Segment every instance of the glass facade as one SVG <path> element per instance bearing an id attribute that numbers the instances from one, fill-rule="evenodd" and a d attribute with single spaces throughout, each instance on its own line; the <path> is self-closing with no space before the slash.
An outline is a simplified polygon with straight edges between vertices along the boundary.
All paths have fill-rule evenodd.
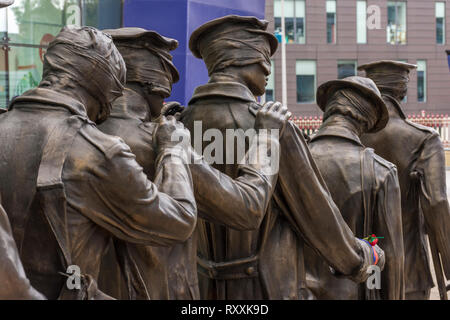
<path id="1" fill-rule="evenodd" d="M 445 35 L 446 37 L 445 28 L 445 24 L 446 26 L 445 19 L 445 2 L 436 2 L 435 6 L 436 16 L 436 43 L 439 44 L 445 44 Z"/>
<path id="2" fill-rule="evenodd" d="M 315 103 L 316 97 L 316 61 L 312 60 L 296 60 L 296 73 L 297 95 L 297 103 Z"/>
<path id="3" fill-rule="evenodd" d="M 357 29 L 356 27 L 357 33 L 357 43 L 359 44 L 363 44 L 367 43 L 367 5 L 366 1 L 357 1 Z"/>
<path id="4" fill-rule="evenodd" d="M 89 25 L 101 29 L 122 27 L 122 0 L 16 0 L 14 4 L 7 8 L 0 9 L 0 108 L 6 108 L 13 98 L 38 85 L 41 79 L 44 55 L 47 47 L 57 33 L 66 25 Z"/>
<path id="5" fill-rule="evenodd" d="M 393 45 L 400 44 L 406 44 L 407 27 L 406 24 L 406 2 L 394 1 L 389 1 L 387 5 L 388 14 L 387 33 L 387 42 Z"/>
<path id="6" fill-rule="evenodd" d="M 326 1 L 327 26 L 327 43 L 336 43 L 336 1 L 334 0 L 332 1 Z"/>
<path id="7" fill-rule="evenodd" d="M 338 79 L 342 79 L 348 77 L 357 75 L 357 62 L 354 60 L 341 60 L 343 61 L 338 61 Z"/>
<path id="8" fill-rule="evenodd" d="M 417 60 L 417 67 L 418 65 L 417 72 L 417 84 L 418 102 L 426 102 L 427 100 L 427 73 L 426 75 L 427 64 L 425 60 Z"/>
<path id="9" fill-rule="evenodd" d="M 306 24 L 305 19 L 305 0 L 285 0 L 284 3 L 285 29 L 285 35 L 286 43 L 294 43 L 305 44 L 306 40 L 306 35 L 305 28 Z M 275 34 L 281 43 L 281 0 L 274 0 L 274 12 Z"/>

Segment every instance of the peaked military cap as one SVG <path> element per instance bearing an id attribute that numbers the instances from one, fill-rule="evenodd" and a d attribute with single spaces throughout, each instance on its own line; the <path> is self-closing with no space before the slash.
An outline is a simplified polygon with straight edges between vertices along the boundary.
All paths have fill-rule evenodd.
<path id="1" fill-rule="evenodd" d="M 204 24 L 195 30 L 191 35 L 189 43 L 189 47 L 195 57 L 202 58 L 202 56 L 199 50 L 199 43 L 204 35 L 207 34 L 219 31 L 223 28 L 232 27 L 236 25 L 251 26 L 254 30 L 251 32 L 255 32 L 265 36 L 270 44 L 270 51 L 272 56 L 275 53 L 278 47 L 278 41 L 275 36 L 271 33 L 266 31 L 269 22 L 265 20 L 261 20 L 255 17 L 247 16 L 229 15 L 216 19 L 212 20 Z"/>
<path id="2" fill-rule="evenodd" d="M 375 70 L 373 71 L 383 70 L 387 70 L 395 72 L 405 72 L 409 73 L 412 70 L 416 69 L 417 65 L 407 63 L 399 61 L 389 60 L 382 60 L 373 62 L 370 63 L 364 64 L 358 67 L 358 70 L 362 71 L 366 71 L 366 73 L 370 73 L 370 71 Z"/>
<path id="3" fill-rule="evenodd" d="M 126 28 L 110 29 L 103 30 L 104 33 L 109 34 L 113 38 L 114 42 L 120 45 L 120 43 L 132 43 L 136 46 L 149 49 L 153 48 L 161 50 L 167 53 L 164 59 L 171 71 L 174 83 L 179 81 L 179 73 L 172 61 L 172 57 L 168 58 L 167 54 L 171 51 L 175 50 L 178 46 L 178 41 L 174 39 L 162 36 L 158 32 L 135 27 L 124 27 Z"/>

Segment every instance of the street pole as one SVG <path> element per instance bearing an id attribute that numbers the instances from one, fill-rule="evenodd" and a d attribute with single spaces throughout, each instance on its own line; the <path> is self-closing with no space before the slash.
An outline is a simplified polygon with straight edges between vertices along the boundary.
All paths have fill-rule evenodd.
<path id="1" fill-rule="evenodd" d="M 281 0 L 281 37 L 282 35 L 281 48 L 282 55 L 281 59 L 282 75 L 282 104 L 287 107 L 287 89 L 286 68 L 286 48 L 285 27 L 285 21 L 284 4 L 284 0 Z"/>

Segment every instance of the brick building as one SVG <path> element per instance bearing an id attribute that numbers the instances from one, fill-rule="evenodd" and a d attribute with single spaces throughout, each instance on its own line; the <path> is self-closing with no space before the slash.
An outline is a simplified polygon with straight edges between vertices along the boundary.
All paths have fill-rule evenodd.
<path id="1" fill-rule="evenodd" d="M 295 116 L 313 116 L 322 114 L 315 104 L 315 93 L 317 86 L 326 81 L 355 74 L 357 66 L 371 61 L 384 59 L 399 60 L 419 65 L 418 71 L 411 74 L 408 95 L 405 102 L 407 114 L 419 113 L 424 109 L 427 113 L 444 114 L 450 113 L 450 74 L 446 51 L 450 49 L 449 21 L 445 18 L 450 14 L 450 1 L 418 0 L 389 1 L 383 0 L 369 0 L 365 1 L 351 0 L 285 0 L 287 85 L 288 105 Z M 281 48 L 273 57 L 273 74 L 268 84 L 267 99 L 281 100 Z M 269 27 L 280 39 L 281 13 L 280 0 L 266 0 L 266 19 L 271 22 Z"/>

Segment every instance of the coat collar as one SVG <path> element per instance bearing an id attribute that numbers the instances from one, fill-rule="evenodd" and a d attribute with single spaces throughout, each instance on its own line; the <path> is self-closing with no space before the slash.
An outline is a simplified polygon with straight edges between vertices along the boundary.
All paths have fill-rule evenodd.
<path id="1" fill-rule="evenodd" d="M 391 103 L 397 110 L 399 114 L 402 119 L 406 119 L 407 118 L 403 110 L 399 101 L 393 97 L 389 95 L 385 94 L 382 94 L 383 100 L 387 103 L 385 104 Z"/>
<path id="2" fill-rule="evenodd" d="M 15 104 L 30 103 L 38 103 L 45 104 L 62 107 L 68 110 L 72 114 L 81 116 L 87 118 L 87 114 L 85 106 L 80 102 L 65 94 L 60 93 L 50 89 L 42 88 L 37 88 L 29 90 L 20 96 L 16 97 L 11 103 L 8 109 L 9 111 L 15 107 L 19 107 Z"/>
<path id="3" fill-rule="evenodd" d="M 357 144 L 363 147 L 365 146 L 361 143 L 360 139 L 355 133 L 348 129 L 343 127 L 339 127 L 335 125 L 331 126 L 327 126 L 325 123 L 325 125 L 321 127 L 317 133 L 311 138 L 311 142 L 313 142 L 319 138 L 319 137 L 330 136 L 338 137 L 346 139 L 356 143 Z"/>
<path id="4" fill-rule="evenodd" d="M 256 102 L 255 98 L 249 89 L 245 86 L 237 82 L 227 81 L 211 81 L 211 82 L 196 88 L 192 97 L 188 104 L 193 104 L 196 100 L 216 96 L 225 97 L 238 99 L 242 100 L 246 102 Z"/>

